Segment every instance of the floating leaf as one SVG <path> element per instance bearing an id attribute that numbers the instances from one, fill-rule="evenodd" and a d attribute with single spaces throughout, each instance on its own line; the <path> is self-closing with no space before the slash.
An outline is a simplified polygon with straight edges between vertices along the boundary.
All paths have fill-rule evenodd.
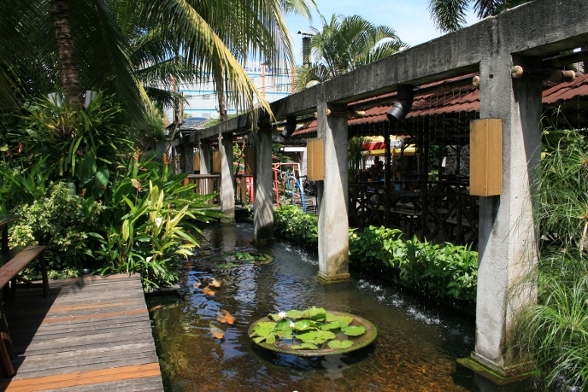
<path id="1" fill-rule="evenodd" d="M 328 347 L 332 349 L 342 349 L 351 347 L 353 344 L 353 342 L 349 340 L 339 340 L 335 339 L 337 340 L 332 340 L 327 343 Z"/>
<path id="2" fill-rule="evenodd" d="M 305 342 L 310 341 L 319 344 L 323 343 L 328 340 L 335 338 L 335 334 L 329 331 L 311 331 L 297 336 L 297 338 Z"/>
<path id="3" fill-rule="evenodd" d="M 265 337 L 274 332 L 275 326 L 276 328 L 276 323 L 274 322 L 259 322 L 255 327 L 251 336 L 251 337 L 258 336 Z"/>
<path id="4" fill-rule="evenodd" d="M 290 324 L 291 324 L 290 320 L 285 319 L 278 322 L 276 328 L 274 329 L 281 331 L 287 331 L 292 332 L 292 328 Z"/>
<path id="5" fill-rule="evenodd" d="M 365 333 L 366 331 L 365 327 L 363 326 L 348 326 L 341 329 L 341 330 L 345 335 L 350 336 L 359 336 Z"/>
<path id="6" fill-rule="evenodd" d="M 291 331 L 279 331 L 275 332 L 275 334 L 276 337 L 282 339 L 293 339 L 293 335 Z"/>
<path id="7" fill-rule="evenodd" d="M 326 315 L 326 310 L 323 308 L 318 308 L 313 306 L 313 307 L 306 309 L 303 313 L 303 317 L 306 318 L 313 320 L 318 320 L 325 319 Z"/>
<path id="8" fill-rule="evenodd" d="M 340 322 L 330 322 L 330 323 L 322 325 L 320 328 L 323 330 L 333 330 L 340 329 L 342 326 Z"/>
<path id="9" fill-rule="evenodd" d="M 326 317 L 326 321 L 329 322 L 338 322 L 342 325 L 340 326 L 343 327 L 350 325 L 353 321 L 353 317 L 344 315 L 340 316 L 337 316 L 331 313 L 327 313 Z"/>
<path id="10" fill-rule="evenodd" d="M 294 329 L 300 331 L 304 331 L 309 330 L 312 326 L 312 324 L 310 320 L 304 319 L 302 320 L 296 321 L 294 324 Z"/>
<path id="11" fill-rule="evenodd" d="M 266 337 L 266 343 L 270 344 L 274 344 L 276 340 L 276 336 L 273 334 L 271 334 Z"/>
<path id="12" fill-rule="evenodd" d="M 315 350 L 319 348 L 314 344 L 310 343 L 309 343 L 303 343 L 299 345 L 292 345 L 290 348 L 294 350 L 304 350 L 302 349 Z"/>
<path id="13" fill-rule="evenodd" d="M 303 312 L 298 310 L 290 310 L 286 312 L 287 317 L 291 318 L 291 319 L 295 320 L 303 318 Z"/>

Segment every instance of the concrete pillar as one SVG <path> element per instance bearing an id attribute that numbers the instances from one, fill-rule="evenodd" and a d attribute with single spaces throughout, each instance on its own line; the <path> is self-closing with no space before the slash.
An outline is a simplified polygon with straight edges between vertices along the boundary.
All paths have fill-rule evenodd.
<path id="1" fill-rule="evenodd" d="M 261 244 L 269 243 L 273 235 L 273 226 L 274 222 L 273 209 L 273 183 L 272 160 L 272 144 L 271 127 L 269 123 L 261 123 L 260 128 L 255 135 L 254 141 L 255 145 L 255 169 L 254 184 L 255 188 L 254 211 L 254 241 Z"/>
<path id="2" fill-rule="evenodd" d="M 199 145 L 200 155 L 200 174 L 211 174 L 211 149 L 210 145 L 208 141 L 203 141 L 201 140 Z"/>
<path id="3" fill-rule="evenodd" d="M 233 137 L 229 134 L 219 134 L 218 142 L 221 161 L 221 170 L 219 202 L 221 210 L 225 215 L 225 218 L 221 220 L 225 223 L 230 223 L 235 221 L 235 198 L 234 189 L 233 166 Z"/>
<path id="4" fill-rule="evenodd" d="M 346 280 L 350 279 L 349 270 L 349 228 L 347 208 L 348 200 L 348 171 L 347 167 L 348 149 L 348 131 L 346 109 L 346 105 L 329 105 L 325 102 L 319 102 L 317 107 L 318 117 L 318 136 L 324 139 L 324 181 L 319 186 L 317 197 L 319 212 L 318 233 L 319 269 L 318 276 L 320 280 L 327 282 Z M 327 116 L 327 109 L 330 109 L 331 114 Z"/>
<path id="5" fill-rule="evenodd" d="M 541 143 L 540 117 L 541 113 L 541 80 L 512 80 L 509 73 L 514 60 L 509 53 L 495 53 L 480 64 L 481 118 L 499 118 L 503 120 L 503 190 L 500 196 L 480 197 L 479 261 L 476 318 L 476 343 L 472 358 L 504 377 L 516 376 L 527 370 L 521 360 L 517 358 L 513 350 L 512 331 L 515 317 L 521 308 L 536 302 L 537 292 L 536 280 L 531 279 L 536 271 L 538 252 L 533 209 L 533 185 L 536 170 L 540 161 Z M 521 64 L 519 58 L 515 64 Z"/>

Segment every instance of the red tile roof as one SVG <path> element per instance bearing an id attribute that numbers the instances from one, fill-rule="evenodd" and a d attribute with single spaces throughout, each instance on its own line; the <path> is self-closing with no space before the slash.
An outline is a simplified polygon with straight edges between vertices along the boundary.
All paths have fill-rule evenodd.
<path id="1" fill-rule="evenodd" d="M 406 120 L 423 116 L 451 113 L 475 112 L 479 111 L 479 103 L 480 93 L 478 89 L 472 86 L 467 86 L 440 93 L 432 93 L 415 97 L 411 110 L 406 116 Z M 588 98 L 588 74 L 577 76 L 572 82 L 556 84 L 546 88 L 543 93 L 543 103 L 548 106 L 582 97 Z M 348 122 L 349 126 L 372 124 L 388 121 L 386 115 L 394 103 L 375 106 L 365 110 L 365 117 L 352 118 Z M 308 137 L 317 131 L 317 121 L 313 120 L 304 127 L 294 132 L 293 137 Z M 394 98 L 396 93 L 390 93 L 381 96 L 350 103 L 349 106 L 358 105 L 368 105 L 370 101 L 382 101 L 389 97 L 391 102 Z"/>

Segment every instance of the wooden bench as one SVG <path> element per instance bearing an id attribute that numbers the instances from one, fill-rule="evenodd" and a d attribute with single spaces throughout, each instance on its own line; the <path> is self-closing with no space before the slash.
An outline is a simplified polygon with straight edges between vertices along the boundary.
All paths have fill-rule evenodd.
<path id="1" fill-rule="evenodd" d="M 17 280 L 17 275 L 32 261 L 38 257 L 41 266 L 43 293 L 44 297 L 48 297 L 49 287 L 47 271 L 43 256 L 46 246 L 28 246 L 24 247 L 16 247 L 11 249 L 0 257 L 0 288 L 5 287 L 10 281 L 10 296 L 13 297 L 15 292 Z M 33 285 L 30 281 L 26 284 Z"/>
<path id="2" fill-rule="evenodd" d="M 4 292 L 12 298 L 14 297 L 17 284 L 17 279 L 23 281 L 28 285 L 37 285 L 17 276 L 31 261 L 38 257 L 41 266 L 42 278 L 43 296 L 47 297 L 49 293 L 49 286 L 47 270 L 43 256 L 46 246 L 27 246 L 25 247 L 16 247 L 3 254 L 0 257 L 0 289 L 4 289 Z M 11 360 L 15 357 L 12 347 L 12 343 L 7 322 L 4 313 L 2 303 L 0 306 L 0 366 L 5 377 L 11 377 L 16 373 Z M 10 287 L 7 286 L 10 282 Z"/>

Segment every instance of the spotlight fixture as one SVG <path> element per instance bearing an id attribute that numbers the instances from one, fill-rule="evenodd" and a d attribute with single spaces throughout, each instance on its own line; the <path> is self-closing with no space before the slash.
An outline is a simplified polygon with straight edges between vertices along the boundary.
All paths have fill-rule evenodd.
<path id="1" fill-rule="evenodd" d="M 296 129 L 296 117 L 294 116 L 288 116 L 286 119 L 286 124 L 284 129 L 280 134 L 284 139 L 288 139 L 294 132 Z"/>
<path id="2" fill-rule="evenodd" d="M 390 122 L 397 124 L 407 115 L 411 108 L 414 98 L 413 85 L 399 85 L 397 91 L 397 102 L 393 106 L 389 112 L 387 113 L 387 117 Z"/>

